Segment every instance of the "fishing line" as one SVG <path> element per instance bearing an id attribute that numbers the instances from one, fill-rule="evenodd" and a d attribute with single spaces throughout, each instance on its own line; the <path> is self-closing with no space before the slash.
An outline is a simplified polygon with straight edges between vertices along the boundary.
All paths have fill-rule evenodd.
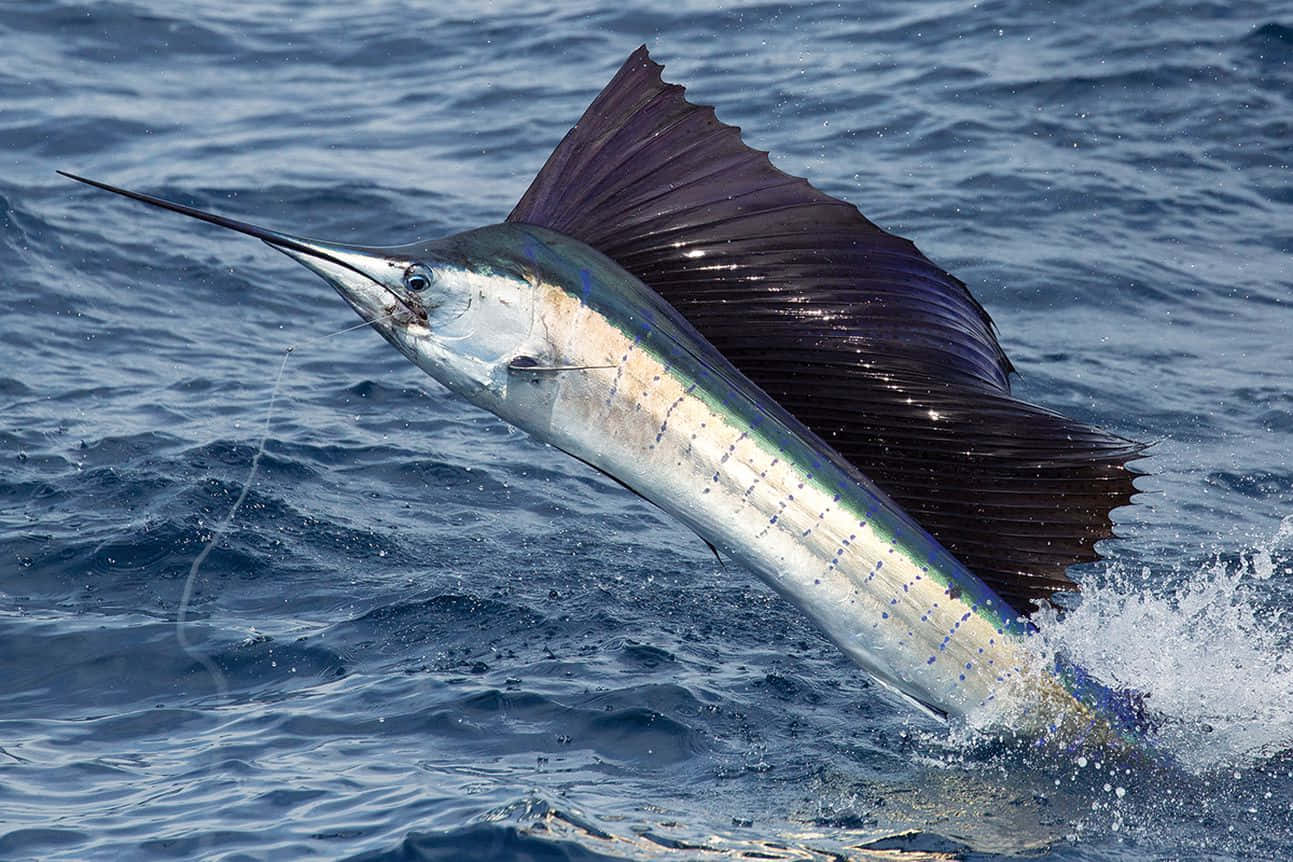
<path id="1" fill-rule="evenodd" d="M 239 493 L 226 515 L 216 526 L 206 544 L 192 562 L 184 584 L 176 618 L 176 638 L 183 651 L 202 665 L 212 679 L 219 695 L 223 697 L 228 694 L 227 678 L 207 652 L 196 647 L 188 639 L 185 629 L 189 607 L 197 577 L 203 563 L 231 528 L 237 513 L 247 496 L 258 472 L 260 462 L 265 452 L 270 433 L 274 408 L 288 361 L 298 347 L 315 343 L 387 320 L 392 315 L 386 315 L 291 345 L 286 348 L 270 393 L 258 446 L 251 460 L 248 473 Z"/>

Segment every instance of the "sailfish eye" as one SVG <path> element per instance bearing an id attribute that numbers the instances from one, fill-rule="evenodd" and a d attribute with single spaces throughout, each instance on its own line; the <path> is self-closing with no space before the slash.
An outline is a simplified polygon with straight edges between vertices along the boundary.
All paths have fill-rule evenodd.
<path id="1" fill-rule="evenodd" d="M 409 290 L 415 292 L 420 292 L 426 289 L 431 285 L 433 278 L 432 273 L 425 267 L 419 264 L 414 264 L 407 269 L 403 277 L 403 284 Z"/>

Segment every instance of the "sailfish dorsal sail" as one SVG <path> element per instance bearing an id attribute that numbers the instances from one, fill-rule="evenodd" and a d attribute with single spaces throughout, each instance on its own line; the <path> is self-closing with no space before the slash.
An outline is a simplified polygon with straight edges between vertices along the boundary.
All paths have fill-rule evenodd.
<path id="1" fill-rule="evenodd" d="M 558 230 L 600 250 L 661 294 L 740 370 L 886 491 L 965 564 L 1022 613 L 1031 610 L 1030 602 L 1075 586 L 1065 571 L 1072 564 L 1096 559 L 1095 542 L 1112 535 L 1111 509 L 1128 503 L 1134 491 L 1129 463 L 1143 446 L 1012 397 L 1009 364 L 989 316 L 961 281 L 936 266 L 909 241 L 876 227 L 853 206 L 773 167 L 766 153 L 744 145 L 738 128 L 719 122 L 712 108 L 687 102 L 682 86 L 665 83 L 644 45 L 632 54 L 553 152 L 507 220 Z"/>

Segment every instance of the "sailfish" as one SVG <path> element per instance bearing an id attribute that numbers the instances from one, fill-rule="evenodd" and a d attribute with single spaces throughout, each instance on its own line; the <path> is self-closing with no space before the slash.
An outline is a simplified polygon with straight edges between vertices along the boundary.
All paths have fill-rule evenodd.
<path id="1" fill-rule="evenodd" d="M 1010 392 L 1011 367 L 987 312 L 964 285 L 903 238 L 879 228 L 855 207 L 779 170 L 709 107 L 691 103 L 642 46 L 631 55 L 559 144 L 504 222 L 431 241 L 383 247 L 324 242 L 257 226 L 67 173 L 72 179 L 259 238 L 321 276 L 392 345 L 448 389 L 612 478 L 693 529 L 719 555 L 739 562 L 798 608 L 877 682 L 927 711 L 945 717 L 1003 716 L 1012 730 L 1074 745 L 1096 740 L 1136 748 L 1150 733 L 1135 694 L 1113 690 L 1069 662 L 1038 659 L 1029 614 L 1058 591 L 1076 589 L 1066 568 L 1097 559 L 1096 542 L 1112 535 L 1111 510 L 1130 502 L 1140 444 L 1019 400 Z"/>

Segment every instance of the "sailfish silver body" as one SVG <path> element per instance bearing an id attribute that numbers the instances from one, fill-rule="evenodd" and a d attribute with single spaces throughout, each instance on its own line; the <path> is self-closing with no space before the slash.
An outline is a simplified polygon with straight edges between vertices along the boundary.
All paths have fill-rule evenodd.
<path id="1" fill-rule="evenodd" d="M 1053 707 L 1060 702 L 1077 714 L 1088 710 L 1056 685 L 1043 683 L 1053 709 L 1036 710 L 1041 674 L 1031 670 L 1025 629 L 1002 602 L 870 482 L 745 378 L 649 289 L 612 261 L 583 244 L 539 227 L 506 224 L 474 231 L 448 241 L 470 245 L 474 257 L 510 262 L 506 274 L 461 276 L 481 280 L 462 316 L 432 329 L 400 337 L 399 347 L 419 366 L 470 401 L 611 476 L 692 528 L 722 554 L 741 562 L 805 612 L 835 644 L 883 684 L 942 714 L 964 715 L 978 709 L 1007 709 L 1042 726 L 1057 722 Z M 471 361 L 445 359 L 450 351 Z"/>

